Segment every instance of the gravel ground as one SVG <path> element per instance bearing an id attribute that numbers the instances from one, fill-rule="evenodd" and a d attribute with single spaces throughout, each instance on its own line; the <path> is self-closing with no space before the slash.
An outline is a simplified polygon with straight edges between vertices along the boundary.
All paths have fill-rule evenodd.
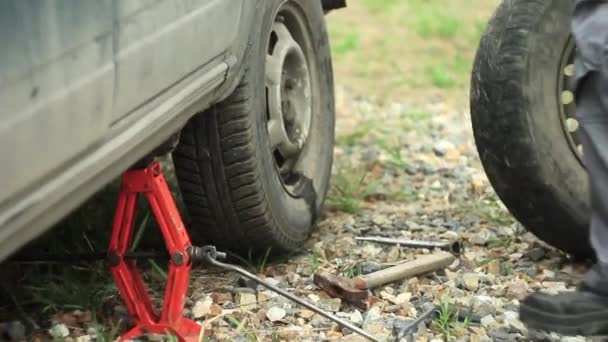
<path id="1" fill-rule="evenodd" d="M 438 98 L 423 106 L 410 107 L 405 103 L 376 104 L 374 100 L 352 96 L 346 90 L 338 88 L 338 145 L 335 150 L 334 186 L 327 204 L 329 209 L 303 251 L 283 262 L 251 262 L 258 273 L 269 281 L 361 327 L 379 338 L 389 341 L 587 341 L 581 337 L 562 337 L 530 333 L 518 319 L 518 301 L 533 291 L 555 292 L 574 289 L 586 266 L 571 263 L 564 255 L 542 243 L 512 219 L 495 196 L 482 170 L 475 150 L 467 111 L 453 111 Z M 210 330 L 209 340 L 256 341 L 365 341 L 318 315 L 234 275 L 213 269 L 196 271 L 188 301 L 188 315 L 201 322 Z M 378 236 L 425 240 L 461 240 L 465 246 L 464 254 L 446 269 L 430 274 L 400 281 L 373 289 L 367 308 L 359 308 L 327 295 L 312 282 L 315 271 L 322 270 L 349 277 L 370 272 L 432 252 L 428 250 L 404 248 L 356 241 L 359 236 Z M 56 323 L 48 333 L 57 339 L 81 341 L 95 340 L 95 331 L 87 312 L 78 311 L 56 315 L 50 319 Z M 413 335 L 402 333 L 406 324 L 434 306 L 441 307 L 441 314 L 420 325 Z M 5 332 L 18 336 L 20 328 L 13 323 L 4 325 Z"/>

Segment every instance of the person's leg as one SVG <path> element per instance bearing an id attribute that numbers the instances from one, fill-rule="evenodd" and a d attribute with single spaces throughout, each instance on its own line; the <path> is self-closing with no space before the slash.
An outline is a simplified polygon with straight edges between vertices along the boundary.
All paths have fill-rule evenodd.
<path id="1" fill-rule="evenodd" d="M 599 262 L 586 275 L 582 285 L 578 291 L 551 296 L 539 293 L 531 295 L 521 303 L 520 318 L 529 328 L 552 331 L 564 334 L 585 335 L 600 335 L 608 333 L 608 2 L 578 0 L 573 22 L 573 33 L 577 46 L 577 55 L 575 65 L 577 113 L 582 130 L 582 141 L 586 168 L 589 173 L 592 210 L 590 238 Z"/>
<path id="2" fill-rule="evenodd" d="M 582 131 L 581 135 L 585 160 L 585 166 L 589 175 L 592 213 L 591 220 L 591 242 L 596 254 L 599 263 L 608 265 L 608 77 L 607 70 L 591 71 L 582 82 L 577 93 L 577 110 Z"/>
<path id="3" fill-rule="evenodd" d="M 592 211 L 591 224 L 591 241 L 599 262 L 608 264 L 608 58 L 608 3 L 588 0 L 578 0 L 572 22 L 572 31 L 577 47 L 577 54 L 575 64 L 575 70 L 577 113 L 582 130 L 582 140 L 586 167 L 589 175 Z"/>

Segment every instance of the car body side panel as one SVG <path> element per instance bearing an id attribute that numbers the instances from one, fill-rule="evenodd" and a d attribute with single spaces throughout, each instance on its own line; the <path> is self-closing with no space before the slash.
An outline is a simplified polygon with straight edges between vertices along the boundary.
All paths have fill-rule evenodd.
<path id="1" fill-rule="evenodd" d="M 0 2 L 0 41 L 2 48 L 0 54 L 0 187 L 0 204 L 40 184 L 39 180 L 58 166 L 67 162 L 91 146 L 106 134 L 111 122 L 114 75 L 112 40 L 112 0 L 89 1 L 69 0 L 45 1 L 23 0 Z"/>
<path id="2" fill-rule="evenodd" d="M 158 1 L 142 0 L 123 1 L 114 0 L 118 17 L 114 40 L 117 52 L 116 57 L 116 99 L 113 115 L 113 120 L 121 119 L 136 108 L 202 66 L 206 65 L 233 45 L 236 39 L 240 20 L 243 0 L 162 0 Z"/>
<path id="3" fill-rule="evenodd" d="M 131 165 L 149 153 L 176 132 L 196 113 L 207 108 L 227 93 L 237 82 L 253 25 L 259 25 L 259 9 L 267 5 L 264 1 L 230 0 L 175 1 L 188 10 L 172 11 L 174 22 L 159 19 L 154 26 L 146 20 L 160 14 L 143 14 L 148 10 L 171 0 L 105 0 L 93 1 L 71 0 L 8 0 L 0 3 L 1 14 L 0 41 L 16 49 L 11 55 L 0 49 L 0 129 L 0 183 L 0 235 L 0 260 L 48 228 Z M 75 120 L 87 127 L 81 127 L 67 121 L 60 127 L 42 115 L 38 117 L 42 128 L 35 131 L 27 125 L 22 137 L 7 128 L 15 128 L 14 122 L 25 119 L 20 114 L 23 108 L 38 102 L 40 114 L 49 111 L 36 100 L 28 102 L 23 95 L 26 88 L 30 96 L 32 88 L 22 86 L 18 92 L 16 85 L 46 69 L 18 59 L 28 52 L 33 39 L 50 39 L 47 33 L 41 33 L 39 38 L 30 37 L 31 32 L 16 33 L 20 28 L 18 20 L 10 21 L 6 16 L 15 16 L 14 3 L 34 5 L 45 3 L 49 6 L 68 6 L 61 12 L 68 17 L 78 17 L 75 11 L 86 3 L 92 6 L 86 13 L 87 24 L 77 20 L 69 25 L 73 31 L 82 32 L 92 21 L 99 20 L 107 14 L 111 17 L 100 32 L 110 27 L 109 34 L 92 35 L 94 44 L 83 51 L 105 51 L 102 55 L 89 52 L 84 59 L 96 67 L 83 68 L 75 61 L 56 64 L 61 58 L 52 59 L 46 72 L 62 74 L 61 80 L 72 80 L 64 76 L 78 74 L 79 79 L 96 80 L 98 72 L 104 76 L 100 86 L 92 88 L 93 94 L 83 93 L 62 105 L 68 113 L 79 113 L 83 117 L 59 116 L 59 120 Z M 118 18 L 133 19 L 139 15 L 149 16 L 135 33 L 119 32 Z M 71 158 L 46 158 L 44 164 L 29 163 L 32 156 L 44 158 L 44 154 L 60 154 L 70 150 Z M 138 50 L 151 53 L 144 62 L 149 65 L 139 68 L 137 61 L 126 57 Z M 199 46 L 212 39 L 204 37 L 218 37 L 227 41 L 210 45 L 210 52 Z M 191 23 L 179 31 L 180 23 L 191 20 L 191 15 L 212 24 Z M 60 31 L 56 40 L 72 42 L 74 33 Z M 61 83 L 53 83 L 59 95 L 72 90 Z M 73 83 L 74 92 L 86 90 L 87 82 Z M 61 134 L 64 139 L 57 139 L 57 145 L 49 145 L 51 134 Z M 79 103 L 86 103 L 103 100 L 95 108 L 83 107 Z M 129 101 L 119 96 L 129 91 L 135 100 Z M 141 80 L 132 80 L 122 72 L 130 72 Z M 200 16 L 203 7 L 216 10 Z M 151 50 L 169 50 L 155 57 Z M 81 134 L 91 139 L 84 141 L 74 139 Z M 40 140 L 41 144 L 27 145 L 29 140 Z M 87 47 L 91 38 L 75 47 Z M 189 52 L 179 51 L 189 46 L 197 46 Z M 14 42 L 19 33 L 19 40 L 28 43 L 20 45 Z M 45 95 L 41 86 L 35 96 Z M 139 38 L 128 38 L 130 34 L 139 34 Z M 12 169 L 8 162 L 21 165 Z M 214 13 L 217 18 L 206 18 Z M 115 66 L 126 67 L 119 71 Z M 29 146 L 26 152 L 21 146 Z"/>

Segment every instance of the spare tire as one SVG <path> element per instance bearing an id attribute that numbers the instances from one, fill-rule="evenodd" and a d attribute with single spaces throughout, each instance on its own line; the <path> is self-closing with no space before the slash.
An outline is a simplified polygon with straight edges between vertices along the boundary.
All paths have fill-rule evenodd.
<path id="1" fill-rule="evenodd" d="M 580 256 L 591 256 L 592 252 L 588 237 L 589 201 L 587 176 L 583 163 L 577 133 L 578 125 L 574 116 L 574 98 L 569 80 L 573 71 L 574 45 L 570 32 L 570 21 L 574 3 L 570 0 L 503 0 L 490 21 L 481 41 L 474 64 L 471 89 L 471 111 L 473 128 L 479 155 L 489 179 L 496 192 L 514 216 L 529 230 L 546 242 L 566 252 Z"/>
<path id="2" fill-rule="evenodd" d="M 173 155 L 178 181 L 190 219 L 190 231 L 196 243 L 212 243 L 220 248 L 243 254 L 293 251 L 303 245 L 320 213 L 329 184 L 333 155 L 335 113 L 332 64 L 324 16 L 320 1 L 298 0 L 281 1 L 274 0 L 260 2 L 261 22 L 254 26 L 253 39 L 245 65 L 246 70 L 240 84 L 228 98 L 192 118 L 182 131 L 180 141 Z"/>

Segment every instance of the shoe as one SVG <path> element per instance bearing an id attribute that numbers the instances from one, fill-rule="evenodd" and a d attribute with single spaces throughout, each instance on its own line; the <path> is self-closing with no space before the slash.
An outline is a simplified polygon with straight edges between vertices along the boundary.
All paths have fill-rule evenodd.
<path id="1" fill-rule="evenodd" d="M 564 335 L 573 335 L 591 336 L 608 334 L 608 265 L 601 265 L 597 264 L 586 275 L 582 286 L 576 292 L 569 292 L 553 295 L 538 293 L 533 294 L 524 299 L 520 306 L 520 320 L 527 325 L 529 329 L 553 332 Z"/>

